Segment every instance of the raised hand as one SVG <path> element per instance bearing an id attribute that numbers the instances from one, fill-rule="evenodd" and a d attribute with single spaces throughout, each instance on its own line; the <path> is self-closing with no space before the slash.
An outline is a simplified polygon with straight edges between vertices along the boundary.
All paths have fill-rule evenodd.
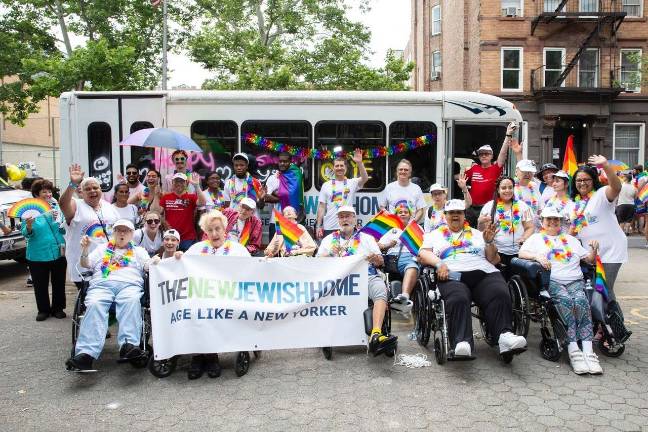
<path id="1" fill-rule="evenodd" d="M 604 167 L 608 164 L 607 158 L 602 155 L 593 155 L 588 158 L 588 163 L 594 165 L 598 167 Z"/>
<path id="2" fill-rule="evenodd" d="M 358 164 L 362 163 L 363 159 L 363 152 L 361 149 L 357 148 L 354 151 L 353 157 L 352 160 L 357 164 Z"/>
<path id="3" fill-rule="evenodd" d="M 508 124 L 506 133 L 507 135 L 511 135 L 516 131 L 518 127 L 516 122 L 514 121 Z"/>
<path id="4" fill-rule="evenodd" d="M 483 230 L 483 235 L 484 241 L 489 243 L 493 241 L 499 229 L 498 225 L 491 222 L 488 222 L 484 231 Z"/>
<path id="5" fill-rule="evenodd" d="M 460 189 L 462 190 L 466 189 L 467 185 L 467 178 L 465 174 L 465 172 L 463 172 L 459 174 L 459 176 L 456 181 Z"/>
<path id="6" fill-rule="evenodd" d="M 596 253 L 598 252 L 599 248 L 599 242 L 596 240 L 591 240 L 589 243 L 590 248 Z"/>
<path id="7" fill-rule="evenodd" d="M 69 171 L 70 181 L 78 185 L 84 178 L 85 173 L 84 172 L 79 164 L 73 164 L 69 167 Z"/>
<path id="8" fill-rule="evenodd" d="M 523 141 L 521 144 L 517 139 L 512 139 L 510 145 L 511 150 L 515 153 L 520 153 L 526 144 L 527 143 Z"/>
<path id="9" fill-rule="evenodd" d="M 189 183 L 195 185 L 199 185 L 200 181 L 200 175 L 196 172 L 192 172 L 189 178 Z"/>
<path id="10" fill-rule="evenodd" d="M 117 179 L 118 183 L 123 184 L 125 184 L 127 182 L 126 179 L 123 174 L 119 173 L 117 175 Z"/>

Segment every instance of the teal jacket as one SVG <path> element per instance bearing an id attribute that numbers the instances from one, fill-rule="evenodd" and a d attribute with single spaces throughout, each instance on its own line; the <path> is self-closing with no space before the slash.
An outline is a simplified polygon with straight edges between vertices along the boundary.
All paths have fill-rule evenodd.
<path id="1" fill-rule="evenodd" d="M 26 256 L 27 260 L 40 262 L 51 261 L 55 260 L 61 257 L 61 247 L 65 242 L 59 226 L 49 213 L 42 216 L 36 217 L 33 223 L 31 233 L 27 233 L 27 224 L 23 221 L 21 225 L 21 231 L 27 242 Z"/>

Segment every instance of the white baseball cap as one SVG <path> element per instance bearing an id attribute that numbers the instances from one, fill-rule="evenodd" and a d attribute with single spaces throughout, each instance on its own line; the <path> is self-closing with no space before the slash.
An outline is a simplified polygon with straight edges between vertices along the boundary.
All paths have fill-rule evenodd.
<path id="1" fill-rule="evenodd" d="M 523 159 L 523 160 L 518 161 L 516 165 L 516 169 L 518 169 L 521 171 L 526 172 L 530 172 L 535 173 L 536 171 L 536 165 L 534 161 L 532 160 L 527 159 Z"/>
<path id="2" fill-rule="evenodd" d="M 356 214 L 355 208 L 353 206 L 347 205 L 343 205 L 338 208 L 337 212 L 338 216 L 340 213 L 347 212 L 349 212 L 355 214 Z"/>
<path id="3" fill-rule="evenodd" d="M 430 185 L 429 192 L 432 193 L 438 191 L 442 191 L 447 193 L 447 189 L 438 183 L 437 183 Z"/>
<path id="4" fill-rule="evenodd" d="M 233 161 L 238 159 L 242 159 L 249 163 L 249 157 L 244 153 L 238 153 L 234 155 L 232 159 Z"/>
<path id="5" fill-rule="evenodd" d="M 113 223 L 113 228 L 120 226 L 125 227 L 132 231 L 135 229 L 133 224 L 130 220 L 124 219 L 120 219 Z"/>
<path id="6" fill-rule="evenodd" d="M 550 206 L 548 207 L 544 207 L 541 213 L 541 217 L 544 218 L 549 217 L 562 218 L 562 216 L 554 207 Z"/>
<path id="7" fill-rule="evenodd" d="M 466 209 L 465 202 L 462 200 L 456 199 L 452 199 L 448 201 L 447 201 L 444 207 L 444 212 L 459 210 L 463 211 Z"/>
<path id="8" fill-rule="evenodd" d="M 257 207 L 256 202 L 252 199 L 248 197 L 246 197 L 240 200 L 239 206 L 245 205 L 251 209 L 256 209 Z"/>
<path id="9" fill-rule="evenodd" d="M 170 229 L 166 231 L 165 231 L 163 235 L 163 238 L 170 237 L 168 236 L 173 237 L 177 239 L 179 241 L 181 240 L 180 235 L 178 231 L 174 229 Z"/>
<path id="10" fill-rule="evenodd" d="M 479 153 L 486 152 L 493 153 L 493 150 L 491 146 L 489 145 L 483 145 L 477 149 L 476 153 L 479 155 Z"/>
<path id="11" fill-rule="evenodd" d="M 184 180 L 182 181 L 187 181 L 187 177 L 186 174 L 182 173 L 178 172 L 180 173 L 176 173 L 172 176 L 172 180 L 179 179 Z"/>
<path id="12" fill-rule="evenodd" d="M 564 171 L 561 170 L 554 173 L 554 177 L 565 178 L 563 179 L 569 180 L 569 175 Z"/>

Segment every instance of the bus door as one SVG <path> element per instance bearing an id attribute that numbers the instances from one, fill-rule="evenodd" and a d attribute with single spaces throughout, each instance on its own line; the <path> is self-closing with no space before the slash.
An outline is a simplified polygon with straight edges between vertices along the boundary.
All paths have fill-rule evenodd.
<path id="1" fill-rule="evenodd" d="M 121 140 L 140 129 L 166 127 L 166 98 L 162 94 L 157 95 L 140 95 L 129 97 L 120 97 L 121 133 Z M 124 172 L 126 165 L 133 163 L 137 165 L 140 171 L 140 179 L 142 182 L 149 168 L 153 167 L 157 157 L 158 163 L 161 158 L 160 150 L 149 148 L 131 146 L 120 148 L 120 172 Z"/>

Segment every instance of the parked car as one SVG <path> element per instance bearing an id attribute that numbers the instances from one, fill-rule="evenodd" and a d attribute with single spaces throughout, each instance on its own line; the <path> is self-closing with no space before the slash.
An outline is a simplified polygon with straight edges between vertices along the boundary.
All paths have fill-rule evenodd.
<path id="1" fill-rule="evenodd" d="M 0 221 L 6 226 L 12 228 L 12 232 L 7 235 L 0 235 L 0 260 L 14 259 L 21 262 L 25 260 L 26 241 L 20 231 L 20 220 L 9 218 L 7 215 L 8 210 L 13 204 L 22 199 L 31 197 L 31 193 L 27 191 L 16 189 L 11 186 L 0 176 Z"/>

